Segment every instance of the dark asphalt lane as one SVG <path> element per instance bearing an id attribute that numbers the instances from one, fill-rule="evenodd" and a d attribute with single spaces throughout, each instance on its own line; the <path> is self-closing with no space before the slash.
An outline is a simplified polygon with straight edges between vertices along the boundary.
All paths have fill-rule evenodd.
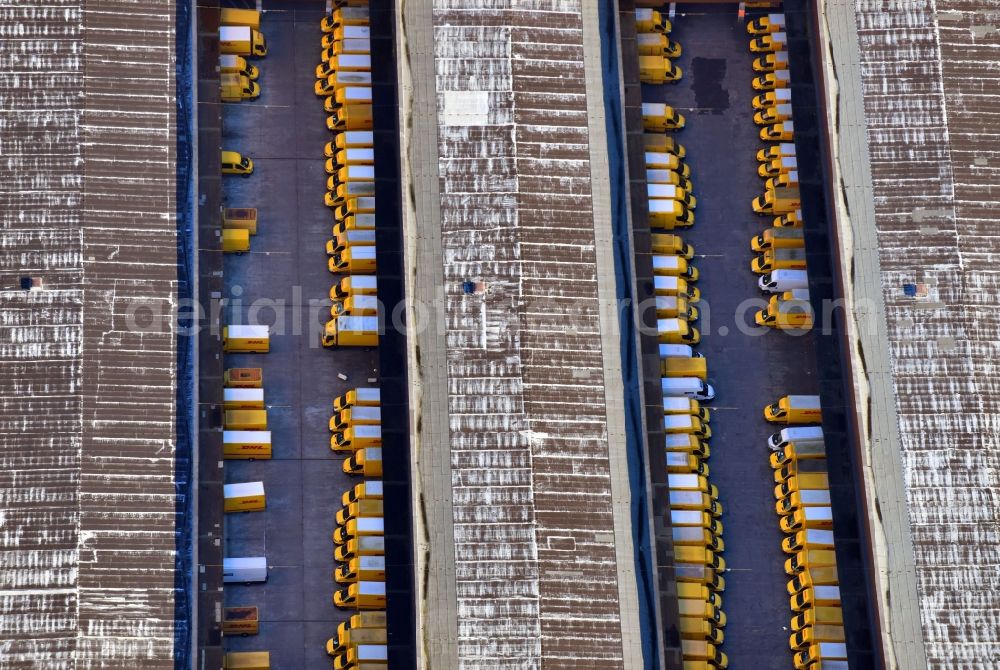
<path id="1" fill-rule="evenodd" d="M 680 42 L 684 52 L 677 62 L 685 73 L 678 84 L 643 87 L 643 101 L 669 102 L 687 117 L 687 127 L 675 135 L 686 148 L 697 202 L 695 226 L 681 234 L 695 246 L 700 279 L 703 341 L 700 348 L 708 360 L 710 380 L 719 395 L 712 404 L 711 481 L 718 486 L 726 510 L 723 516 L 727 591 L 722 595 L 728 620 L 723 648 L 733 669 L 782 670 L 791 666 L 788 640 L 789 610 L 777 517 L 774 511 L 772 471 L 767 462 L 766 437 L 776 429 L 763 420 L 762 407 L 785 393 L 816 393 L 817 387 L 811 336 L 794 337 L 777 331 L 755 332 L 751 326 L 757 306 L 746 301 L 762 298 L 749 265 L 754 256 L 749 239 L 771 224 L 769 219 L 755 216 L 749 202 L 763 190 L 754 155 L 762 145 L 752 118 L 752 68 L 745 23 L 738 20 L 735 5 L 679 5 L 671 38 Z"/>
<path id="2" fill-rule="evenodd" d="M 330 452 L 328 423 L 333 397 L 378 377 L 375 349 L 325 350 L 319 344 L 319 329 L 329 315 L 329 307 L 310 304 L 326 299 L 334 277 L 326 268 L 325 244 L 334 220 L 322 201 L 324 191 L 323 144 L 330 139 L 321 100 L 313 94 L 314 70 L 320 50 L 322 3 L 311 3 L 312 9 L 290 8 L 291 3 L 277 3 L 265 13 L 261 28 L 270 46 L 268 57 L 254 61 L 261 71 L 262 96 L 256 101 L 225 105 L 223 147 L 243 152 L 255 161 L 255 173 L 249 178 L 229 177 L 224 180 L 225 206 L 258 208 L 259 232 L 252 238 L 250 254 L 225 256 L 226 297 L 233 298 L 238 285 L 242 306 L 234 309 L 246 319 L 255 300 L 266 299 L 280 305 L 277 311 L 266 306 L 260 310 L 262 322 L 274 323 L 279 312 L 287 325 L 287 334 L 273 336 L 270 354 L 226 356 L 226 366 L 262 367 L 274 453 L 272 461 L 226 461 L 226 482 L 264 480 L 267 497 L 266 512 L 226 516 L 226 556 L 266 555 L 271 569 L 267 585 L 228 585 L 225 590 L 226 605 L 258 605 L 262 620 L 259 636 L 225 638 L 227 650 L 269 650 L 273 670 L 329 667 L 324 644 L 348 614 L 334 608 L 331 598 L 335 589 L 332 532 L 341 493 L 361 480 L 341 473 L 342 457 Z"/>

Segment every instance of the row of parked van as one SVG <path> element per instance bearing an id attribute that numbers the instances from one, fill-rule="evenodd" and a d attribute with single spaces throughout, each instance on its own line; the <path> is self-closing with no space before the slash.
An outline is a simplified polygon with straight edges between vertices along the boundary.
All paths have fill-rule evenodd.
<path id="1" fill-rule="evenodd" d="M 228 219 L 223 215 L 222 240 L 222 248 L 224 253 L 231 253 L 242 254 L 250 250 L 251 242 L 250 237 L 256 233 L 256 210 L 232 210 L 246 213 L 245 218 L 235 219 Z M 254 171 L 254 164 L 252 159 L 238 152 L 229 150 L 222 150 L 220 154 L 221 171 L 223 175 L 237 175 L 248 178 Z M 254 212 L 252 221 L 247 220 L 250 211 Z M 233 222 L 227 226 L 227 221 Z"/>
<path id="2" fill-rule="evenodd" d="M 264 400 L 263 376 L 261 368 L 230 368 L 225 370 L 223 380 L 223 456 L 225 460 L 238 459 L 251 460 L 271 458 L 271 433 L 267 429 L 267 412 Z M 263 480 L 224 484 L 223 491 L 225 513 L 263 512 L 266 508 L 266 495 Z M 267 569 L 266 556 L 253 557 L 228 557 L 224 559 L 223 572 L 224 583 L 242 583 L 247 584 L 267 581 Z M 260 616 L 257 606 L 231 606 L 224 609 L 223 634 L 256 635 L 259 631 Z M 268 652 L 229 652 L 226 661 L 235 664 L 227 667 L 250 668 L 269 668 L 270 657 Z"/>
<path id="3" fill-rule="evenodd" d="M 368 2 L 342 2 L 321 21 L 321 61 L 315 71 L 314 93 L 323 99 L 327 127 L 334 136 L 324 147 L 326 182 L 325 204 L 333 210 L 334 222 L 326 248 L 329 272 L 342 276 L 330 289 L 331 312 L 322 337 L 323 346 L 378 346 L 379 305 L 376 276 L 374 156 L 370 24 Z M 335 399 L 329 424 L 331 451 L 350 455 L 342 465 L 344 473 L 365 476 L 365 480 L 343 493 L 333 532 L 335 568 L 333 604 L 339 608 L 360 611 L 341 624 L 325 646 L 336 670 L 387 665 L 385 597 L 384 522 L 382 500 L 381 402 L 379 388 L 355 388 Z"/>
<path id="4" fill-rule="evenodd" d="M 661 232 L 689 227 L 694 224 L 694 209 L 697 204 L 693 191 L 690 167 L 683 161 L 687 150 L 669 133 L 682 129 L 687 120 L 672 107 L 663 103 L 643 103 L 644 149 L 647 189 L 648 223 L 655 232 L 651 235 L 657 319 L 660 340 L 665 344 L 693 345 L 700 341 L 700 334 L 693 323 L 699 316 L 695 303 L 700 299 L 700 293 L 694 285 L 698 278 L 698 272 L 692 262 L 695 250 L 677 234 Z M 670 23 L 657 10 L 649 10 L 650 14 L 643 14 L 642 9 L 636 9 L 638 30 L 671 29 Z"/>
<path id="5" fill-rule="evenodd" d="M 635 12 L 637 33 L 636 43 L 639 56 L 639 75 L 641 83 L 652 84 L 660 84 L 680 81 L 683 71 L 670 60 L 679 57 L 682 52 L 681 45 L 669 37 L 672 27 L 670 20 L 665 17 L 660 10 L 649 8 L 637 8 Z"/>
<path id="6" fill-rule="evenodd" d="M 764 181 L 764 193 L 752 201 L 753 210 L 759 215 L 773 216 L 773 225 L 751 239 L 750 248 L 759 255 L 751 262 L 751 269 L 762 276 L 759 280 L 761 288 L 770 295 L 767 307 L 758 311 L 755 316 L 756 325 L 781 329 L 810 329 L 813 322 L 813 312 L 809 301 L 804 243 L 799 196 L 799 182 L 794 137 L 785 19 L 783 13 L 770 13 L 750 20 L 746 27 L 751 36 L 750 50 L 758 54 L 753 63 L 755 75 L 751 85 L 758 93 L 752 100 L 755 124 L 761 127 L 759 134 L 762 141 L 773 143 L 757 152 L 758 174 Z"/>
<path id="7" fill-rule="evenodd" d="M 258 80 L 261 70 L 251 63 L 247 59 L 262 57 L 267 53 L 266 41 L 260 31 L 260 12 L 255 10 L 221 9 L 220 13 L 219 46 L 220 99 L 224 102 L 239 102 L 259 97 L 261 90 Z M 222 232 L 223 252 L 240 254 L 250 250 L 250 236 L 256 232 L 255 224 L 252 230 L 246 226 L 224 226 Z M 254 172 L 253 160 L 235 151 L 223 150 L 220 157 L 222 173 L 248 177 Z"/>
<path id="8" fill-rule="evenodd" d="M 335 636 L 327 640 L 326 651 L 334 659 L 333 668 L 357 668 L 361 662 L 383 665 L 387 662 L 387 641 L 386 618 L 383 488 L 381 477 L 381 411 L 379 388 L 364 387 L 351 390 L 333 400 L 333 413 L 329 422 L 332 451 L 353 453 L 344 463 L 344 471 L 349 474 L 363 474 L 366 479 L 341 495 L 342 506 L 335 516 L 335 526 L 332 536 L 334 544 L 334 558 L 338 565 L 332 577 L 338 587 L 333 596 L 333 603 L 337 608 L 359 610 L 347 621 L 340 624 Z"/>
<path id="9" fill-rule="evenodd" d="M 670 106 L 662 103 L 643 103 L 645 163 L 654 279 L 655 305 L 658 326 L 665 457 L 669 492 L 669 516 L 672 532 L 683 654 L 686 668 L 727 668 L 729 658 L 718 648 L 723 642 L 726 616 L 722 608 L 725 564 L 721 517 L 722 511 L 716 487 L 710 484 L 710 410 L 702 404 L 715 396 L 707 380 L 707 360 L 693 348 L 701 339 L 695 323 L 699 318 L 698 270 L 693 263 L 695 249 L 672 230 L 693 226 L 696 204 L 689 166 L 683 161 L 687 150 L 668 133 L 684 128 L 685 119 Z M 663 44 L 675 57 L 680 55 L 681 47 L 666 36 L 672 28 L 669 20 L 657 9 L 641 8 L 636 11 L 641 80 L 645 83 L 660 83 L 649 75 L 649 44 Z M 681 76 L 680 68 L 673 66 L 676 80 Z"/>
<path id="10" fill-rule="evenodd" d="M 223 459 L 271 459 L 272 448 L 261 368 L 228 368 L 223 375 Z M 221 9 L 220 15 L 219 44 L 220 95 L 224 102 L 238 102 L 259 97 L 261 90 L 258 80 L 261 71 L 247 59 L 266 56 L 266 42 L 260 31 L 261 12 L 255 10 Z M 222 232 L 223 252 L 243 253 L 250 249 L 250 237 L 257 232 L 257 210 L 253 208 L 224 209 Z M 224 484 L 224 513 L 264 512 L 267 508 L 264 482 L 259 480 Z M 268 326 L 229 325 L 223 328 L 223 352 L 264 353 L 269 351 L 270 339 Z M 223 564 L 223 583 L 262 583 L 267 581 L 267 562 L 264 556 L 226 557 Z M 258 606 L 226 606 L 223 619 L 223 635 L 254 635 L 259 632 L 260 618 Z M 224 667 L 246 670 L 267 670 L 270 666 L 270 653 L 266 651 L 227 652 Z M 249 177 L 254 171 L 253 160 L 237 152 L 224 150 L 221 154 L 222 173 Z"/>
<path id="11" fill-rule="evenodd" d="M 328 114 L 326 126 L 335 135 L 324 147 L 326 182 L 325 204 L 334 211 L 334 224 L 326 248 L 329 272 L 344 276 L 331 290 L 331 318 L 326 324 L 322 338 L 323 346 L 378 346 L 378 302 L 374 275 L 376 271 L 374 135 L 372 129 L 372 85 L 369 10 L 366 5 L 338 7 L 321 20 L 321 62 L 315 69 L 314 94 L 323 99 L 324 109 Z"/>
<path id="12" fill-rule="evenodd" d="M 785 572 L 790 577 L 787 588 L 792 616 L 789 642 L 795 668 L 846 668 L 846 651 L 833 532 L 833 521 L 823 433 L 821 426 L 811 425 L 823 420 L 819 398 L 813 395 L 789 395 L 764 408 L 764 419 L 789 426 L 769 437 L 768 445 L 771 452 L 769 462 L 774 472 L 776 511 L 779 517 L 779 527 L 786 536 L 782 543 L 783 552 L 791 556 L 785 561 Z"/>

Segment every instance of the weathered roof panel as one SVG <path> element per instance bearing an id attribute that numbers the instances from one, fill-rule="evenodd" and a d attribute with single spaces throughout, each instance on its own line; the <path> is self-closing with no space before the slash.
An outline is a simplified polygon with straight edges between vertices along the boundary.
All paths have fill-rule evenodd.
<path id="1" fill-rule="evenodd" d="M 1000 562 L 996 541 L 1000 455 L 996 445 L 1000 422 L 996 407 L 1000 389 L 994 363 L 1000 344 L 996 307 L 1000 278 L 995 269 L 1000 250 L 996 213 L 1000 194 L 990 167 L 1000 156 L 996 148 L 997 116 L 993 99 L 1000 86 L 996 55 L 1000 49 L 1000 12 L 994 4 L 971 0 L 945 0 L 937 2 L 912 2 L 890 8 L 876 1 L 855 3 L 876 222 L 907 497 L 925 650 L 929 667 L 985 667 L 983 651 L 1000 643 L 1000 632 L 995 625 L 1000 594 L 975 587 L 978 570 L 995 571 Z M 904 296 L 903 284 L 920 284 L 925 297 Z"/>
<path id="2" fill-rule="evenodd" d="M 0 107 L 0 249 L 0 407 L 4 447 L 0 454 L 0 652 L 6 664 L 28 667 L 127 668 L 140 658 L 151 668 L 173 668 L 176 498 L 173 463 L 176 344 L 169 322 L 161 333 L 137 333 L 131 311 L 138 301 L 165 310 L 177 300 L 174 140 L 173 8 L 137 0 L 49 0 L 43 3 L 17 3 L 0 6 Z M 21 291 L 19 279 L 27 274 L 43 279 L 41 291 Z"/>

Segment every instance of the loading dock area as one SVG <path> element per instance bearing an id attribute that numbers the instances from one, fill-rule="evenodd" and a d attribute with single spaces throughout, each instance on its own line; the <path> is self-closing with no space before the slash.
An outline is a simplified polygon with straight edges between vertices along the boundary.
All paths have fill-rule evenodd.
<path id="1" fill-rule="evenodd" d="M 250 318 L 272 326 L 269 354 L 226 354 L 225 367 L 262 367 L 268 422 L 273 444 L 272 460 L 225 462 L 225 482 L 264 481 L 268 507 L 263 512 L 225 515 L 225 556 L 266 556 L 269 569 L 266 584 L 228 584 L 225 588 L 225 607 L 257 606 L 260 615 L 259 634 L 250 637 L 226 636 L 223 643 L 228 651 L 269 650 L 273 670 L 326 667 L 331 661 L 324 644 L 351 612 L 335 609 L 331 599 L 335 589 L 332 533 L 342 493 L 362 480 L 342 473 L 343 456 L 329 450 L 332 399 L 356 386 L 375 386 L 368 380 L 377 379 L 377 350 L 359 347 L 324 349 L 320 344 L 321 327 L 329 318 L 328 292 L 335 278 L 328 270 L 325 247 L 335 220 L 323 202 L 325 179 L 323 145 L 331 139 L 322 102 L 314 93 L 314 69 L 318 60 L 323 3 L 265 2 L 261 30 L 266 36 L 269 55 L 253 62 L 260 68 L 260 98 L 223 107 L 223 148 L 239 151 L 254 160 L 254 173 L 249 178 L 223 177 L 223 207 L 257 207 L 259 224 L 249 252 L 224 256 L 224 297 L 230 301 L 222 323 L 247 323 Z"/>
<path id="2" fill-rule="evenodd" d="M 773 330 L 755 331 L 752 315 L 763 305 L 748 302 L 762 297 L 749 264 L 756 254 L 750 250 L 750 239 L 771 225 L 771 217 L 757 217 L 749 203 L 764 191 L 754 153 L 763 146 L 752 118 L 753 76 L 745 22 L 738 17 L 735 5 L 678 5 L 670 38 L 682 44 L 683 55 L 675 61 L 685 73 L 677 84 L 643 86 L 643 102 L 667 102 L 687 118 L 686 127 L 673 136 L 686 148 L 697 205 L 695 226 L 677 232 L 697 250 L 693 262 L 699 272 L 702 343 L 697 347 L 708 359 L 709 381 L 719 395 L 709 406 L 712 412 L 711 481 L 718 487 L 724 508 L 726 589 L 722 594 L 727 620 L 723 649 L 734 668 L 784 669 L 791 666 L 788 644 L 790 612 L 780 543 L 783 538 L 774 509 L 773 474 L 765 439 L 778 428 L 763 419 L 762 408 L 787 393 L 808 394 L 817 393 L 812 334 L 796 336 Z"/>

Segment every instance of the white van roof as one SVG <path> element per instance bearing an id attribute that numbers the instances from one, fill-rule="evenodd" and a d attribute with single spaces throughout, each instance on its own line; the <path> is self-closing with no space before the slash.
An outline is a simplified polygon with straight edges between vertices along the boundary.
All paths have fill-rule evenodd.
<path id="1" fill-rule="evenodd" d="M 344 238 L 349 246 L 353 243 L 370 241 L 375 242 L 375 230 L 355 229 L 353 230 L 347 230 L 344 234 Z"/>
<path id="2" fill-rule="evenodd" d="M 246 443 L 271 444 L 271 431 L 250 430 L 244 431 L 235 431 L 223 430 L 223 443 Z"/>
<path id="3" fill-rule="evenodd" d="M 358 562 L 361 569 L 375 570 L 384 569 L 385 567 L 385 556 L 360 556 Z"/>
<path id="4" fill-rule="evenodd" d="M 353 427 L 355 437 L 377 438 L 381 438 L 381 426 L 377 425 L 359 425 Z"/>
<path id="5" fill-rule="evenodd" d="M 645 116 L 661 116 L 665 114 L 667 105 L 664 103 L 656 103 L 642 102 L 642 114 Z M 639 17 L 639 10 L 636 10 L 636 16 Z"/>
<path id="6" fill-rule="evenodd" d="M 840 598 L 840 591 L 839 586 L 833 585 L 814 585 L 813 588 L 814 592 L 817 597 L 828 598 Z"/>
<path id="7" fill-rule="evenodd" d="M 674 171 L 664 168 L 648 168 L 646 171 L 646 181 L 652 184 L 668 183 L 672 180 L 671 175 Z"/>
<path id="8" fill-rule="evenodd" d="M 371 65 L 371 59 L 369 54 L 342 54 L 337 57 L 338 70 L 347 67 L 353 67 L 370 69 Z"/>
<path id="9" fill-rule="evenodd" d="M 686 465 L 691 457 L 690 454 L 683 452 L 669 452 L 665 454 L 667 465 Z"/>
<path id="10" fill-rule="evenodd" d="M 823 430 L 821 426 L 801 426 L 799 427 L 785 428 L 780 431 L 780 437 L 783 441 L 790 442 L 794 442 L 797 440 L 809 440 L 814 441 L 823 439 Z"/>
<path id="11" fill-rule="evenodd" d="M 370 28 L 367 26 L 359 26 L 350 25 L 346 26 L 342 26 L 343 34 L 343 38 L 366 38 L 364 39 L 370 38 Z"/>
<path id="12" fill-rule="evenodd" d="M 680 277 L 669 275 L 654 275 L 654 290 L 678 290 Z"/>
<path id="13" fill-rule="evenodd" d="M 820 395 L 789 395 L 788 397 L 790 406 L 797 408 L 812 409 L 820 409 Z"/>
<path id="14" fill-rule="evenodd" d="M 263 481 L 224 484 L 224 498 L 234 498 L 258 495 L 264 495 L 264 485 Z"/>
<path id="15" fill-rule="evenodd" d="M 255 569 L 266 569 L 267 566 L 266 557 L 262 556 L 260 557 L 224 557 L 224 571 Z"/>
<path id="16" fill-rule="evenodd" d="M 700 491 L 690 490 L 669 490 L 669 498 L 670 502 L 694 504 L 700 504 L 703 500 L 704 493 Z"/>
<path id="17" fill-rule="evenodd" d="M 814 505 L 829 504 L 831 503 L 830 491 L 827 489 L 801 489 L 797 492 L 801 502 L 804 504 Z"/>
<path id="18" fill-rule="evenodd" d="M 662 358 L 674 357 L 685 358 L 693 357 L 693 350 L 690 345 L 680 344 L 659 344 L 658 347 L 659 356 Z"/>
<path id="19" fill-rule="evenodd" d="M 371 85 L 372 81 L 370 72 L 366 72 L 351 70 L 341 70 L 335 71 L 331 76 L 337 84 Z"/>
<path id="20" fill-rule="evenodd" d="M 691 403 L 691 399 L 684 397 L 663 397 L 663 405 L 664 411 L 685 412 L 690 411 Z"/>
<path id="21" fill-rule="evenodd" d="M 337 328 L 339 332 L 364 331 L 378 331 L 378 317 L 374 316 L 339 316 L 337 319 Z"/>
<path id="22" fill-rule="evenodd" d="M 807 520 L 816 521 L 832 521 L 832 508 L 821 506 L 814 506 L 810 507 L 804 507 L 802 511 Z"/>
<path id="23" fill-rule="evenodd" d="M 665 296 L 657 295 L 655 298 L 655 305 L 657 310 L 672 310 L 677 309 L 678 305 L 677 296 Z"/>
<path id="24" fill-rule="evenodd" d="M 364 402 L 380 402 L 380 389 L 377 387 L 360 387 L 353 390 L 358 400 Z M 351 276 L 352 281 L 367 278 L 363 276 Z"/>
<path id="25" fill-rule="evenodd" d="M 357 227 L 362 228 L 374 228 L 376 220 L 374 213 L 356 213 L 354 215 Z M 365 275 L 375 281 L 375 276 L 373 275 Z"/>
<path id="26" fill-rule="evenodd" d="M 683 489 L 700 489 L 702 476 L 691 473 L 684 474 L 667 474 L 668 488 L 674 489 L 678 488 Z"/>
<path id="27" fill-rule="evenodd" d="M 365 581 L 358 582 L 358 591 L 360 594 L 373 595 L 385 595 L 385 582 Z"/>
<path id="28" fill-rule="evenodd" d="M 364 485 L 366 494 L 375 495 L 382 495 L 383 491 L 383 480 L 365 480 Z"/>
<path id="29" fill-rule="evenodd" d="M 373 165 L 347 165 L 344 169 L 347 171 L 347 180 L 359 179 L 374 178 L 375 174 Z"/>
<path id="30" fill-rule="evenodd" d="M 381 420 L 381 408 L 378 406 L 354 406 L 343 411 L 349 411 L 352 419 L 369 420 Z"/>
<path id="31" fill-rule="evenodd" d="M 697 438 L 689 434 L 668 434 L 664 436 L 665 438 L 665 447 L 685 447 L 689 446 L 692 440 Z M 679 398 L 683 400 L 689 400 L 686 398 Z"/>
<path id="32" fill-rule="evenodd" d="M 375 186 L 373 181 L 349 181 L 344 184 L 347 197 L 356 196 L 374 196 Z"/>
<path id="33" fill-rule="evenodd" d="M 692 427 L 694 423 L 692 414 L 670 414 L 663 417 L 663 426 L 665 430 L 676 429 L 684 429 Z"/>
<path id="34" fill-rule="evenodd" d="M 360 52 L 366 55 L 370 55 L 370 38 L 352 38 L 350 39 L 344 39 L 342 43 L 343 47 L 342 51 Z"/>
<path id="35" fill-rule="evenodd" d="M 369 661 L 387 661 L 387 645 L 361 644 L 354 649 L 358 660 L 362 662 Z"/>
<path id="36" fill-rule="evenodd" d="M 263 401 L 264 392 L 263 388 L 244 388 L 224 388 L 224 402 L 242 400 L 246 401 L 251 400 L 258 400 Z"/>
<path id="37" fill-rule="evenodd" d="M 654 271 L 657 269 L 673 269 L 678 268 L 682 259 L 677 255 L 654 255 L 652 258 Z"/>
<path id="38" fill-rule="evenodd" d="M 342 89 L 341 97 L 343 97 L 347 103 L 356 102 L 367 102 L 371 101 L 372 91 L 372 87 L 360 86 L 349 86 Z"/>
<path id="39" fill-rule="evenodd" d="M 351 145 L 366 144 L 374 144 L 373 131 L 352 130 L 342 132 L 347 144 Z M 361 73 L 365 75 L 370 73 Z"/>
<path id="40" fill-rule="evenodd" d="M 655 213 L 667 211 L 672 211 L 674 207 L 674 203 L 679 201 L 663 198 L 653 198 L 648 200 L 648 208 L 651 213 Z"/>
<path id="41" fill-rule="evenodd" d="M 363 449 L 365 459 L 369 461 L 376 460 L 381 461 L 382 457 L 382 447 L 368 447 Z"/>
<path id="42" fill-rule="evenodd" d="M 356 260 L 360 259 L 363 260 L 368 260 L 376 258 L 376 245 L 369 245 L 365 246 L 347 246 L 351 253 L 352 258 Z"/>
<path id="43" fill-rule="evenodd" d="M 363 147 L 353 147 L 349 146 L 348 148 L 342 150 L 348 160 L 374 160 L 374 152 L 373 148 Z"/>
<path id="44" fill-rule="evenodd" d="M 680 161 L 677 157 L 668 152 L 645 152 L 645 156 L 646 164 L 661 163 L 668 163 L 674 161 Z"/>
<path id="45" fill-rule="evenodd" d="M 228 325 L 228 338 L 269 338 L 269 327 L 265 325 Z"/>
<path id="46" fill-rule="evenodd" d="M 248 26 L 220 26 L 219 31 L 219 37 L 220 41 L 249 41 L 251 36 L 251 28 Z"/>
<path id="47" fill-rule="evenodd" d="M 377 289 L 377 277 L 374 275 L 352 275 L 345 278 L 349 283 L 352 288 L 367 289 Z M 358 389 L 359 395 L 361 391 L 374 390 L 377 395 L 378 389 Z"/>
<path id="48" fill-rule="evenodd" d="M 807 282 L 808 278 L 807 270 L 783 269 L 778 269 L 770 272 L 770 275 L 773 280 L 782 281 L 796 281 Z"/>
<path id="49" fill-rule="evenodd" d="M 376 532 L 380 533 L 384 532 L 384 517 L 357 517 L 351 520 L 359 530 L 363 531 Z"/>
<path id="50" fill-rule="evenodd" d="M 702 390 L 705 386 L 703 381 L 695 377 L 663 377 L 661 380 L 661 389 L 664 395 L 682 395 L 688 393 L 694 393 Z"/>
<path id="51" fill-rule="evenodd" d="M 378 536 L 361 536 L 357 539 L 359 548 L 368 551 L 384 551 L 384 536 L 380 535 Z"/>
<path id="52" fill-rule="evenodd" d="M 834 538 L 833 531 L 829 530 L 809 529 L 805 530 L 807 542 L 834 545 Z"/>
<path id="53" fill-rule="evenodd" d="M 657 183 L 647 184 L 647 196 L 650 198 L 659 198 L 676 199 L 678 196 L 678 189 L 677 185 Z"/>
<path id="54" fill-rule="evenodd" d="M 698 525 L 702 524 L 704 517 L 704 512 L 699 510 L 674 510 L 670 510 L 671 519 L 671 523 L 675 525 Z"/>

